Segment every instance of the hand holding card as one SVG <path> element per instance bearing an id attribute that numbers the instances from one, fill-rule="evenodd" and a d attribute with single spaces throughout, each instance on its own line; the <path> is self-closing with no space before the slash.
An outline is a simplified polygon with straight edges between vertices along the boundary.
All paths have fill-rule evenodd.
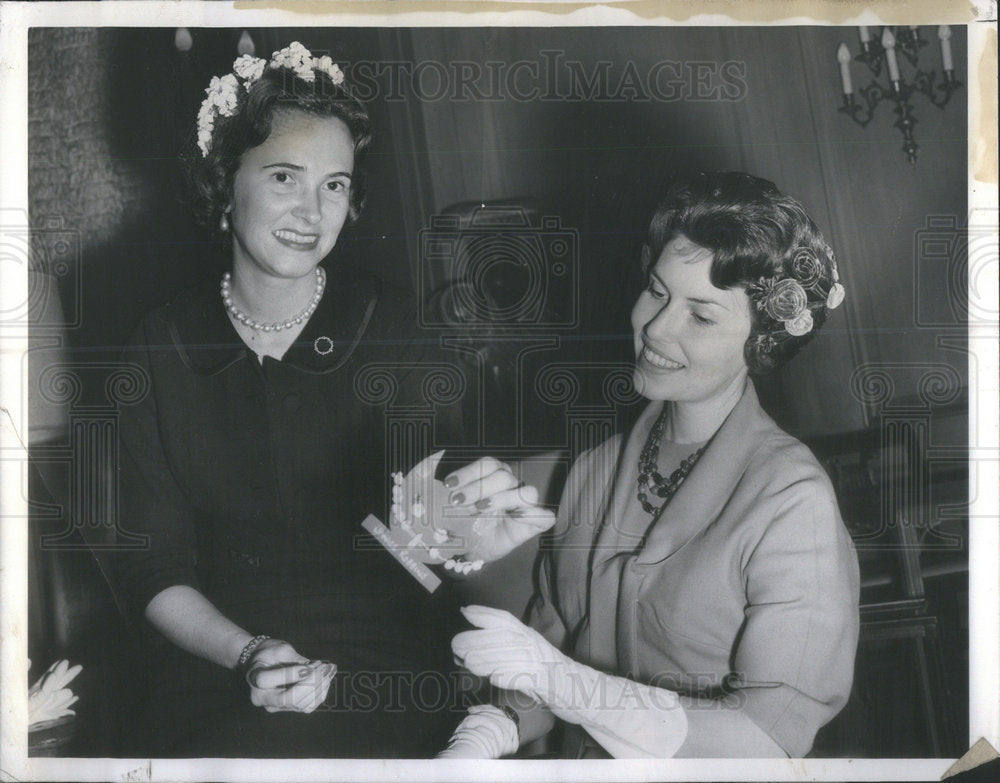
<path id="1" fill-rule="evenodd" d="M 508 466 L 490 457 L 482 458 L 450 474 L 443 483 L 433 478 L 444 451 L 439 451 L 426 458 L 404 477 L 398 473 L 394 475 L 391 527 L 413 535 L 409 542 L 414 557 L 424 563 L 441 563 L 461 573 L 468 573 L 504 556 L 525 541 L 551 527 L 555 521 L 554 513 L 537 505 L 538 493 L 534 487 L 521 485 Z"/>

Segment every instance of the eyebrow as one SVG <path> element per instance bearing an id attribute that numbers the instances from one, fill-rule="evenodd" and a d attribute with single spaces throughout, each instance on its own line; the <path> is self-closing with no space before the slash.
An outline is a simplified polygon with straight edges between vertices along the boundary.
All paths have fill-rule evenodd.
<path id="1" fill-rule="evenodd" d="M 705 305 L 713 305 L 728 311 L 731 309 L 719 301 L 694 297 L 686 297 L 686 300 L 693 303 Z M 656 279 L 664 289 L 668 289 L 668 287 L 661 277 L 654 271 L 651 271 L 650 275 Z"/>
<path id="2" fill-rule="evenodd" d="M 298 171 L 305 171 L 304 167 L 299 165 L 285 162 L 278 162 L 263 166 L 262 170 L 273 168 L 287 168 Z M 348 179 L 352 179 L 352 174 L 349 172 L 343 171 L 331 172 L 325 176 L 332 177 L 345 177 Z"/>

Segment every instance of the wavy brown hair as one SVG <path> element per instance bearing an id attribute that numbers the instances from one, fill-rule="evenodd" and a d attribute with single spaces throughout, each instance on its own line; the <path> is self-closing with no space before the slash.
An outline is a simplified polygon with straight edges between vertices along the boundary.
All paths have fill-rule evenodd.
<path id="1" fill-rule="evenodd" d="M 751 332 L 743 351 L 749 371 L 758 375 L 780 367 L 808 343 L 825 321 L 827 296 L 835 281 L 833 252 L 798 200 L 782 194 L 772 182 L 741 172 L 707 172 L 673 183 L 652 217 L 643 254 L 643 271 L 646 275 L 669 241 L 679 234 L 714 253 L 709 278 L 718 289 L 743 288 L 751 298 Z M 802 337 L 789 334 L 781 321 L 775 321 L 759 303 L 762 280 L 794 279 L 803 284 L 814 327 Z"/>
<path id="2" fill-rule="evenodd" d="M 184 170 L 188 201 L 198 223 L 214 234 L 219 234 L 220 220 L 232 200 L 234 178 L 244 152 L 263 143 L 270 135 L 275 116 L 282 112 L 301 112 L 315 116 L 337 118 L 347 126 L 354 143 L 355 161 L 351 184 L 349 222 L 355 222 L 360 215 L 365 201 L 364 156 L 373 136 L 370 118 L 363 104 L 353 96 L 346 84 L 335 85 L 326 73 L 316 70 L 314 82 L 307 82 L 286 68 L 267 68 L 261 77 L 246 92 L 241 85 L 236 113 L 230 117 L 219 115 L 215 120 L 209 153 L 203 157 L 196 143 L 196 135 L 192 135 L 183 155 Z"/>

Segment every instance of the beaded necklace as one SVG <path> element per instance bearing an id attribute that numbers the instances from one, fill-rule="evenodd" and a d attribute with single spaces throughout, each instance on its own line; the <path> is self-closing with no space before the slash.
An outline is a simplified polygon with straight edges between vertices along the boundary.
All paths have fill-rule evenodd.
<path id="1" fill-rule="evenodd" d="M 318 266 L 315 271 L 316 282 L 314 292 L 307 307 L 296 315 L 284 321 L 269 323 L 258 322 L 247 315 L 233 303 L 231 288 L 231 275 L 228 271 L 224 273 L 220 284 L 220 294 L 225 307 L 235 320 L 247 326 L 254 331 L 265 332 L 277 332 L 294 327 L 310 318 L 318 306 L 324 292 L 326 280 L 325 270 Z"/>
<path id="2" fill-rule="evenodd" d="M 671 500 L 706 448 L 707 443 L 683 460 L 678 468 L 672 472 L 669 478 L 664 478 L 657 469 L 657 463 L 661 441 L 665 432 L 668 410 L 666 405 L 650 431 L 639 458 L 639 470 L 637 496 L 644 510 L 655 517 Z M 649 500 L 649 494 L 654 494 L 663 500 L 660 506 L 654 506 Z"/>

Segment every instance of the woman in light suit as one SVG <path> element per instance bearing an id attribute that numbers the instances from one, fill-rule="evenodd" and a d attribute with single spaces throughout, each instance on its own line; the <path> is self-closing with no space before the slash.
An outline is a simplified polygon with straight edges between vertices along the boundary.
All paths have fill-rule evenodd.
<path id="1" fill-rule="evenodd" d="M 651 401 L 628 435 L 613 438 L 579 457 L 567 481 L 550 545 L 543 547 L 537 590 L 524 625 L 506 612 L 476 606 L 462 610 L 476 629 L 460 633 L 451 644 L 458 660 L 502 690 L 495 704 L 476 707 L 457 729 L 444 757 L 499 757 L 550 731 L 557 717 L 567 723 L 562 752 L 571 757 L 804 756 L 820 728 L 842 709 L 850 692 L 858 633 L 858 564 L 829 480 L 807 448 L 780 429 L 761 409 L 750 376 L 780 367 L 811 338 L 844 296 L 833 253 L 799 203 L 762 179 L 739 173 L 710 173 L 674 185 L 655 213 L 643 255 L 648 283 L 632 309 L 636 388 Z M 451 475 L 449 483 L 465 502 L 489 503 L 517 482 L 502 468 L 475 463 Z"/>

